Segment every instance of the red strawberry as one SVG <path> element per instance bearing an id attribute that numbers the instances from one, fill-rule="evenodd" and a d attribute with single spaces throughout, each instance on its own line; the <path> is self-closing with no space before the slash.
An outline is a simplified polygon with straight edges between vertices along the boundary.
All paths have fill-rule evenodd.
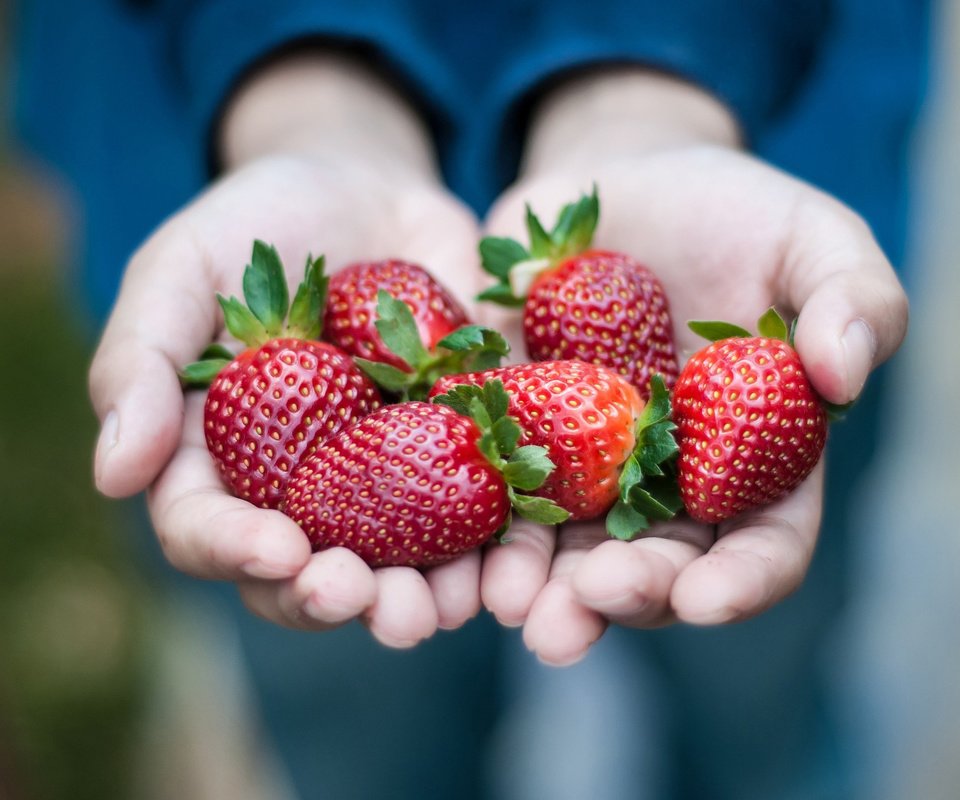
<path id="1" fill-rule="evenodd" d="M 530 240 L 529 251 L 514 240 L 489 237 L 479 245 L 485 270 L 500 279 L 500 283 L 483 293 L 480 298 L 508 305 L 523 305 L 523 330 L 528 355 L 534 360 L 578 359 L 614 369 L 635 385 L 645 399 L 649 394 L 650 379 L 659 373 L 670 387 L 676 379 L 678 369 L 667 295 L 653 271 L 624 253 L 589 248 L 598 219 L 599 203 L 595 192 L 564 208 L 554 229 L 548 234 L 528 207 L 527 224 Z"/>
<path id="2" fill-rule="evenodd" d="M 566 517 L 561 510 L 536 498 L 516 494 L 515 489 L 535 488 L 553 468 L 541 448 L 516 448 L 516 423 L 502 416 L 494 419 L 483 406 L 477 409 L 477 421 L 441 405 L 413 401 L 383 407 L 323 442 L 301 465 L 288 485 L 283 510 L 306 531 L 315 550 L 345 545 L 372 566 L 404 565 L 427 566 L 442 563 L 486 541 L 508 525 L 512 506 L 545 522 L 557 522 Z M 504 390 L 492 383 L 485 393 Z M 505 398 L 498 407 L 506 409 Z"/>
<path id="3" fill-rule="evenodd" d="M 509 346 L 503 336 L 494 330 L 476 325 L 465 325 L 446 335 L 429 349 L 422 340 L 414 315 L 407 302 L 393 297 L 384 289 L 377 293 L 375 312 L 375 330 L 378 336 L 377 350 L 389 353 L 392 360 L 404 365 L 403 369 L 381 361 L 373 361 L 357 356 L 355 361 L 383 390 L 402 399 L 423 399 L 429 389 L 440 376 L 458 372 L 480 370 L 499 366 L 502 357 L 509 352 Z"/>
<path id="4" fill-rule="evenodd" d="M 279 507 L 287 479 L 304 455 L 312 451 L 319 441 L 380 406 L 379 390 L 346 353 L 327 343 L 315 341 L 320 331 L 319 318 L 325 282 L 322 259 L 308 259 L 305 279 L 295 297 L 286 323 L 289 299 L 282 265 L 274 248 L 257 241 L 244 277 L 244 294 L 248 305 L 219 297 L 228 331 L 250 346 L 234 358 L 224 347 L 210 347 L 206 360 L 186 366 L 182 374 L 187 385 L 209 385 L 204 410 L 205 440 L 219 471 L 235 495 L 267 509 Z"/>
<path id="5" fill-rule="evenodd" d="M 553 500 L 576 520 L 594 518 L 616 508 L 607 525 L 612 535 L 628 539 L 647 526 L 648 518 L 670 518 L 679 507 L 679 501 L 670 498 L 670 483 L 662 467 L 676 452 L 669 415 L 669 398 L 661 380 L 654 379 L 652 399 L 645 405 L 633 384 L 611 369 L 574 360 L 517 365 L 474 374 L 448 376 L 438 381 L 430 396 L 459 410 L 470 401 L 476 391 L 471 388 L 492 379 L 501 379 L 509 397 L 508 413 L 517 420 L 522 431 L 521 443 L 543 446 L 557 468 L 534 494 Z"/>
<path id="6" fill-rule="evenodd" d="M 466 312 L 450 293 L 436 281 L 430 273 L 419 265 L 398 259 L 354 263 L 331 275 L 324 324 L 325 338 L 350 354 L 369 360 L 387 363 L 406 371 L 410 367 L 384 344 L 376 328 L 378 294 L 381 290 L 402 301 L 410 308 L 421 340 L 427 350 L 433 350 L 444 337 L 469 322 Z"/>
<path id="7" fill-rule="evenodd" d="M 772 308 L 759 321 L 760 336 L 752 336 L 748 331 L 721 323 L 691 323 L 692 330 L 716 341 L 693 355 L 682 371 L 674 390 L 673 407 L 680 448 L 678 480 L 683 501 L 689 515 L 702 522 L 717 523 L 748 509 L 766 505 L 789 493 L 810 474 L 821 456 L 827 434 L 826 408 L 811 386 L 798 356 L 788 341 L 790 335 L 782 318 Z"/>

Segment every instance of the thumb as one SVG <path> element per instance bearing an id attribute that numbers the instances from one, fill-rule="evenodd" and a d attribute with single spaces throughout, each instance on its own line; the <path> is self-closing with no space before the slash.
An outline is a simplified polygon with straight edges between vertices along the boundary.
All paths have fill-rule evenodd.
<path id="1" fill-rule="evenodd" d="M 98 489 L 111 498 L 132 495 L 148 487 L 169 460 L 180 441 L 184 404 L 177 369 L 191 360 L 211 341 L 217 321 L 213 290 L 201 267 L 204 262 L 192 245 L 160 232 L 131 259 L 116 303 L 91 364 L 89 379 L 90 396 L 102 426 L 95 454 L 94 472 Z"/>
<path id="2" fill-rule="evenodd" d="M 799 311 L 795 339 L 796 347 L 816 390 L 829 402 L 840 404 L 851 402 L 859 395 L 871 370 L 894 354 L 906 335 L 908 316 L 908 299 L 893 269 L 864 223 L 846 208 L 839 215 L 833 207 L 820 212 L 826 216 L 806 220 L 807 229 L 796 231 L 801 244 L 787 255 L 787 270 L 790 281 L 789 302 Z"/>

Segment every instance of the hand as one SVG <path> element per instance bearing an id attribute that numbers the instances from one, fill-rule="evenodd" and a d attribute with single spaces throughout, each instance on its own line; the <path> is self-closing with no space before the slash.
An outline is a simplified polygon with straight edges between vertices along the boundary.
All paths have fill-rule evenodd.
<path id="1" fill-rule="evenodd" d="M 197 577 L 237 582 L 248 608 L 277 624 L 320 631 L 360 616 L 379 640 L 391 646 L 410 646 L 441 627 L 454 628 L 479 611 L 479 552 L 424 573 L 408 568 L 370 569 L 352 552 L 339 548 L 312 555 L 304 532 L 280 512 L 259 509 L 226 493 L 202 440 L 202 393 L 181 391 L 176 370 L 194 359 L 224 328 L 214 293 L 241 295 L 241 275 L 255 237 L 276 244 L 295 286 L 308 253 L 325 254 L 332 269 L 359 258 L 400 257 L 416 261 L 443 275 L 445 284 L 466 303 L 475 295 L 477 223 L 469 212 L 439 186 L 425 132 L 400 99 L 359 66 L 337 60 L 310 57 L 280 65 L 242 91 L 227 115 L 221 147 L 229 169 L 223 178 L 159 228 L 132 258 L 90 371 L 91 396 L 103 426 L 95 461 L 97 486 L 108 496 L 126 496 L 148 489 L 148 509 L 165 555 L 174 566 Z"/>
<path id="2" fill-rule="evenodd" d="M 814 188 L 736 150 L 736 131 L 718 103 L 676 80 L 632 74 L 590 76 L 549 101 L 534 125 L 524 176 L 497 204 L 486 221 L 491 234 L 522 237 L 523 203 L 528 203 L 546 220 L 552 219 L 561 204 L 598 185 L 602 215 L 595 243 L 636 256 L 660 275 L 669 296 L 681 361 L 705 344 L 684 327 L 688 319 L 726 319 L 752 330 L 759 315 L 772 304 L 799 315 L 795 343 L 815 388 L 829 401 L 842 404 L 857 397 L 871 369 L 894 352 L 906 332 L 907 302 L 893 271 L 862 220 L 844 206 Z M 548 663 L 568 663 L 582 656 L 610 622 L 636 627 L 661 626 L 677 620 L 695 624 L 717 624 L 743 619 L 769 608 L 799 586 L 811 561 L 820 520 L 823 476 L 822 464 L 795 492 L 778 502 L 715 527 L 696 524 L 684 516 L 656 526 L 633 543 L 608 540 L 600 523 L 567 524 L 558 533 L 534 527 L 520 531 L 484 563 L 483 600 L 495 615 L 513 624 L 523 623 L 525 643 Z M 490 311 L 488 324 L 502 324 L 503 312 Z"/>

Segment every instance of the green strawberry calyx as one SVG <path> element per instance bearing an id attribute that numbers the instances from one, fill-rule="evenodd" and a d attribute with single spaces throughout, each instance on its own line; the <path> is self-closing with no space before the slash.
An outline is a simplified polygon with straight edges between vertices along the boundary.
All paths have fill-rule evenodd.
<path id="1" fill-rule="evenodd" d="M 619 481 L 619 497 L 606 516 L 606 530 L 611 537 L 623 540 L 630 540 L 649 528 L 654 521 L 664 521 L 673 518 L 683 506 L 677 483 L 675 464 L 679 449 L 674 434 L 676 427 L 672 421 L 670 396 L 662 376 L 654 375 L 650 382 L 651 395 L 635 425 L 636 442 L 632 453 L 623 466 Z"/>
<path id="2" fill-rule="evenodd" d="M 581 196 L 578 200 L 563 207 L 552 230 L 548 232 L 528 204 L 526 208 L 526 224 L 529 240 L 528 248 L 514 239 L 488 236 L 481 240 L 479 248 L 483 269 L 499 281 L 478 295 L 478 299 L 510 307 L 522 306 L 533 282 L 539 274 L 554 267 L 562 261 L 590 248 L 599 217 L 599 203 L 596 185 L 590 194 Z"/>
<path id="3" fill-rule="evenodd" d="M 764 338 L 784 341 L 793 349 L 797 319 L 793 319 L 789 325 L 775 307 L 769 307 L 757 322 L 757 333 Z M 708 321 L 694 320 L 688 322 L 688 327 L 696 334 L 712 342 L 716 342 L 731 338 L 750 338 L 755 334 L 735 324 L 719 321 Z M 842 421 L 857 400 L 842 404 L 831 403 L 821 397 L 820 401 L 830 423 Z"/>
<path id="4" fill-rule="evenodd" d="M 544 446 L 533 445 L 517 446 L 523 432 L 516 419 L 508 414 L 509 397 L 500 379 L 490 379 L 481 386 L 469 384 L 457 384 L 446 393 L 433 398 L 432 402 L 448 406 L 456 412 L 473 420 L 482 432 L 477 445 L 487 459 L 503 476 L 512 508 L 523 517 L 542 524 L 557 525 L 569 519 L 569 513 L 550 499 L 527 494 L 539 488 L 556 467 Z M 509 515 L 498 535 L 501 541 L 511 522 Z"/>
<path id="5" fill-rule="evenodd" d="M 691 320 L 687 323 L 690 330 L 708 341 L 716 342 L 731 338 L 748 338 L 754 336 L 752 332 L 733 323 L 722 321 Z M 762 337 L 784 341 L 793 346 L 793 341 L 795 322 L 789 326 L 775 307 L 769 307 L 759 319 L 757 325 L 757 332 Z"/>
<path id="6" fill-rule="evenodd" d="M 427 349 L 422 340 L 410 307 L 384 290 L 379 290 L 377 298 L 377 318 L 375 325 L 385 347 L 409 366 L 407 371 L 386 363 L 355 357 L 355 363 L 381 388 L 403 399 L 423 399 L 439 378 L 445 375 L 486 370 L 500 366 L 502 358 L 509 353 L 509 345 L 503 336 L 493 329 L 471 324 L 462 326 L 441 339 L 432 351 Z"/>
<path id="7" fill-rule="evenodd" d="M 324 272 L 324 257 L 307 256 L 304 278 L 298 287 L 291 303 L 284 268 L 276 248 L 257 239 L 253 245 L 250 263 L 246 266 L 242 280 L 244 303 L 232 296 L 228 299 L 217 293 L 217 299 L 223 312 L 226 330 L 235 338 L 249 347 L 256 347 L 278 337 L 317 340 L 322 332 L 322 313 L 326 300 L 328 278 Z M 180 372 L 181 382 L 188 387 L 205 387 L 232 360 L 233 354 L 223 345 L 213 344 L 206 349 L 199 360 L 185 366 Z"/>

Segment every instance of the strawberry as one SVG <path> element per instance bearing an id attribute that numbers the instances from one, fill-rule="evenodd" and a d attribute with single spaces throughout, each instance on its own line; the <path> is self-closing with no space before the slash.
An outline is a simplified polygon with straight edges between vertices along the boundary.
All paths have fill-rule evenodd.
<path id="1" fill-rule="evenodd" d="M 534 360 L 577 359 L 612 368 L 628 379 L 646 399 L 652 375 L 661 374 L 669 388 L 676 379 L 678 368 L 667 296 L 658 278 L 650 269 L 624 253 L 590 248 L 599 215 L 599 202 L 595 191 L 562 209 L 554 229 L 548 233 L 528 206 L 526 222 L 530 240 L 529 250 L 514 240 L 488 237 L 479 244 L 484 269 L 500 281 L 481 294 L 479 298 L 511 306 L 523 306 L 523 331 L 528 356 Z"/>
<path id="2" fill-rule="evenodd" d="M 330 276 L 328 300 L 324 316 L 324 338 L 356 357 L 358 364 L 386 390 L 404 399 L 422 398 L 439 375 L 496 365 L 508 348 L 502 337 L 492 331 L 471 324 L 462 306 L 429 272 L 419 265 L 396 259 L 354 263 Z"/>
<path id="3" fill-rule="evenodd" d="M 469 322 L 465 310 L 429 272 L 417 264 L 397 259 L 353 263 L 334 273 L 330 278 L 324 321 L 325 338 L 350 354 L 366 359 L 390 364 L 400 369 L 409 369 L 408 365 L 388 348 L 381 339 L 375 326 L 379 290 L 384 291 L 407 304 L 410 309 L 422 342 L 428 351 L 434 349 L 439 341 L 453 331 Z"/>
<path id="4" fill-rule="evenodd" d="M 393 297 L 383 289 L 377 295 L 375 327 L 380 343 L 378 347 L 405 366 L 401 369 L 390 363 L 368 360 L 359 356 L 355 357 L 356 364 L 365 372 L 386 392 L 401 399 L 423 399 L 436 380 L 443 375 L 465 371 L 474 371 L 495 367 L 510 350 L 503 336 L 492 329 L 472 324 L 464 325 L 440 339 L 432 349 L 428 349 L 420 336 L 414 315 L 406 302 Z"/>
<path id="5" fill-rule="evenodd" d="M 381 406 L 378 389 L 345 352 L 328 343 L 318 341 L 325 283 L 322 258 L 307 260 L 305 277 L 290 306 L 283 266 L 275 249 L 257 240 L 242 280 L 246 305 L 233 297 L 228 300 L 218 295 L 228 331 L 249 346 L 235 357 L 224 347 L 215 345 L 208 349 L 203 360 L 185 367 L 181 376 L 187 386 L 209 386 L 204 407 L 205 441 L 222 477 L 235 495 L 264 508 L 278 508 L 289 473 L 322 439 Z"/>
<path id="6" fill-rule="evenodd" d="M 448 376 L 440 379 L 431 392 L 431 398 L 461 411 L 477 393 L 476 387 L 494 379 L 502 381 L 509 398 L 508 413 L 518 421 L 522 431 L 521 444 L 543 446 L 556 468 L 534 494 L 553 500 L 575 520 L 592 519 L 608 512 L 607 525 L 610 534 L 619 538 L 630 538 L 648 526 L 650 520 L 671 518 L 680 506 L 673 487 L 669 464 L 676 451 L 669 414 L 669 396 L 659 376 L 651 382 L 651 400 L 645 404 L 630 381 L 611 369 L 575 360 L 563 360 L 510 366 L 478 373 Z"/>
<path id="7" fill-rule="evenodd" d="M 674 390 L 673 409 L 680 447 L 678 479 L 684 505 L 691 518 L 715 524 L 749 509 L 765 505 L 789 493 L 809 475 L 822 455 L 827 431 L 827 410 L 808 380 L 783 318 L 772 308 L 760 320 L 758 337 L 743 329 L 723 323 L 691 322 L 691 329 L 714 342 L 693 355 L 682 370 Z"/>
<path id="8" fill-rule="evenodd" d="M 288 485 L 282 510 L 303 527 L 315 550 L 338 546 L 350 548 L 373 567 L 399 565 L 423 567 L 441 563 L 482 544 L 509 526 L 511 508 L 545 523 L 562 521 L 567 515 L 551 503 L 517 492 L 536 488 L 553 468 L 542 447 L 516 447 L 520 435 L 515 422 L 504 415 L 507 406 L 502 385 L 492 382 L 483 388 L 468 417 L 443 406 L 415 400 L 383 407 L 324 441 L 299 467 Z"/>

